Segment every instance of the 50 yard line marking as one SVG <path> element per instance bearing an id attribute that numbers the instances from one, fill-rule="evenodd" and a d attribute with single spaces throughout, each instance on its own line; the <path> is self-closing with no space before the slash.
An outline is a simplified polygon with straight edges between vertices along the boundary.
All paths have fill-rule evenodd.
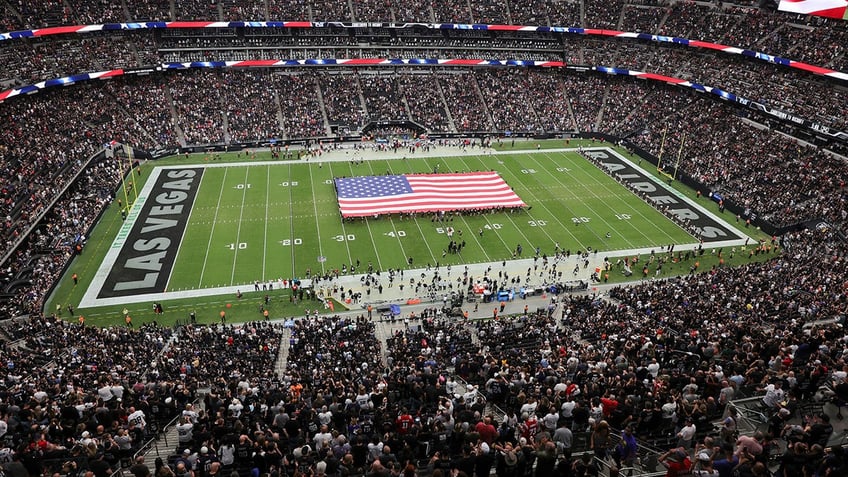
<path id="1" fill-rule="evenodd" d="M 209 239 L 207 243 L 207 247 L 198 283 L 198 288 L 201 288 L 206 266 L 208 262 L 209 253 L 211 248 L 212 239 L 217 221 L 218 211 L 220 210 L 220 206 L 223 194 L 224 186 L 229 168 L 230 167 L 224 167 L 224 175 L 222 179 L 221 186 L 219 189 L 219 195 L 213 219 L 212 223 L 212 227 L 209 234 Z"/>
<path id="2" fill-rule="evenodd" d="M 478 246 L 485 256 L 487 261 L 495 261 L 489 253 L 486 247 L 482 244 L 478 238 L 477 233 L 473 231 L 473 229 L 468 222 L 464 214 L 460 213 L 459 217 L 462 221 L 466 230 L 471 232 L 470 236 L 474 239 Z M 424 162 L 427 166 L 428 169 L 431 169 L 429 162 L 424 157 Z M 415 173 L 415 169 L 407 162 L 409 166 L 412 173 Z M 418 225 L 418 218 L 417 215 L 414 219 Z M 419 227 L 420 230 L 420 224 Z"/>
<path id="3" fill-rule="evenodd" d="M 236 268 L 236 263 L 238 255 L 238 245 L 240 242 L 240 235 L 241 225 L 243 217 L 244 207 L 248 187 L 245 186 L 243 189 L 243 193 L 242 204 L 240 211 L 235 243 L 237 244 L 234 251 L 233 261 L 231 275 L 230 285 L 233 285 Z M 248 184 L 248 180 L 249 172 L 250 168 L 245 168 L 245 175 L 243 184 Z"/>
<path id="4" fill-rule="evenodd" d="M 470 231 L 473 238 L 489 261 L 494 261 L 491 256 L 488 252 L 487 247 L 484 246 L 477 236 L 478 235 L 469 224 L 465 217 L 465 214 L 461 213 L 459 215 L 465 225 L 466 229 Z M 497 232 L 496 235 L 504 246 L 508 257 L 510 252 L 510 247 Z M 489 226 L 491 227 L 489 220 L 485 217 L 484 213 L 484 219 Z M 425 165 L 426 163 L 429 169 L 430 165 L 426 158 L 424 159 Z"/>

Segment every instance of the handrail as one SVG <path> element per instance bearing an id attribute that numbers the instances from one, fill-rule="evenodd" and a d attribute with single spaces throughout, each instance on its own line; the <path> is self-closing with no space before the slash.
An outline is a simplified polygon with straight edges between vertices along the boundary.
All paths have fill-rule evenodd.
<path id="1" fill-rule="evenodd" d="M 162 435 L 165 445 L 168 445 L 167 438 L 167 432 L 169 428 L 170 427 L 174 427 L 181 417 L 181 414 L 176 415 L 171 421 L 161 428 L 160 433 L 160 435 Z"/>

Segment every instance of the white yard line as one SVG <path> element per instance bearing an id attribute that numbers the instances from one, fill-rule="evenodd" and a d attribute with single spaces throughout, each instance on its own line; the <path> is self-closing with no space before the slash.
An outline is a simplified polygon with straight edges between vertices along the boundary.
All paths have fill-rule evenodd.
<path id="1" fill-rule="evenodd" d="M 224 185 L 226 181 L 228 170 L 228 168 L 224 170 L 224 175 L 219 192 L 219 196 L 215 210 L 215 213 L 213 219 L 206 250 L 205 255 L 198 282 L 198 288 L 202 285 L 203 278 L 208 260 L 212 242 L 212 237 L 214 236 L 215 226 L 217 222 L 218 212 L 220 210 L 220 206 L 223 194 Z"/>
<path id="2" fill-rule="evenodd" d="M 233 261 L 230 284 L 233 285 L 240 241 L 240 234 L 244 208 L 246 198 L 249 170 L 251 169 L 247 168 L 245 170 L 245 178 L 243 184 L 243 196 L 239 215 L 237 231 L 235 243 Z"/>
<path id="3" fill-rule="evenodd" d="M 310 182 L 312 194 L 316 228 L 318 236 L 319 256 L 324 256 L 319 222 L 318 218 L 319 216 L 317 206 L 315 191 L 315 182 L 313 179 L 312 169 L 312 165 L 308 165 L 310 176 Z M 321 275 L 324 275 L 325 271 L 325 261 L 321 261 Z"/>
<path id="4" fill-rule="evenodd" d="M 268 223 L 270 203 L 270 164 L 266 169 L 266 201 L 264 227 L 263 248 L 262 275 L 262 282 L 266 281 L 266 265 L 268 245 Z"/>

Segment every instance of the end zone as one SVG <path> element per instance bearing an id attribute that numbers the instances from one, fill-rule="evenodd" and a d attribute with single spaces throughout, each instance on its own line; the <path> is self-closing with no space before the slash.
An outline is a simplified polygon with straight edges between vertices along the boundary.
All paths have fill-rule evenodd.
<path id="1" fill-rule="evenodd" d="M 120 299 L 123 303 L 128 298 L 140 295 L 157 294 L 165 291 L 200 184 L 204 169 L 198 168 L 154 168 L 149 179 L 142 189 L 137 200 L 98 269 L 92 282 L 81 300 L 80 306 L 85 307 L 101 305 L 104 299 Z"/>

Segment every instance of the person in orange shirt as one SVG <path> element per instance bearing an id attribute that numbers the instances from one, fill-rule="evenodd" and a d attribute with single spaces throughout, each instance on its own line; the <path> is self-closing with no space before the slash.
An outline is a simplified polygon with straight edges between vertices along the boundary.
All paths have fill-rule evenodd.
<path id="1" fill-rule="evenodd" d="M 298 402 L 300 398 L 303 388 L 302 384 L 298 381 L 294 381 L 290 387 L 290 392 L 293 402 Z"/>

